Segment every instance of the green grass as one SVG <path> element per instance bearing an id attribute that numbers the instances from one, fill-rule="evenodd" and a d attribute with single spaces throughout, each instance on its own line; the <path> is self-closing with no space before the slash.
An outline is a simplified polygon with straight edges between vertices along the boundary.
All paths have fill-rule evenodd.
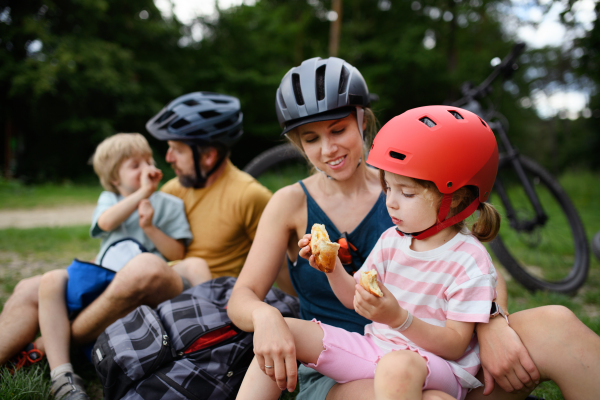
<path id="1" fill-rule="evenodd" d="M 32 208 L 41 207 L 53 207 L 77 204 L 93 204 L 97 202 L 98 197 L 102 190 L 101 185 L 91 185 L 87 186 L 68 184 L 48 184 L 33 186 L 24 185 L 18 181 L 7 181 L 0 178 L 0 209 Z"/>
<path id="2" fill-rule="evenodd" d="M 92 259 L 98 250 L 99 242 L 88 237 L 88 226 L 59 228 L 13 229 L 0 230 L 0 305 L 4 304 L 8 295 L 20 279 L 52 269 L 66 267 L 74 257 Z M 517 283 L 504 271 L 503 275 L 507 278 L 509 290 L 509 308 L 511 312 L 551 304 L 559 304 L 568 307 L 589 327 L 600 335 L 600 262 L 592 256 L 590 266 L 590 273 L 585 285 L 576 296 L 571 297 L 552 293 L 530 293 Z M 561 185 L 569 194 L 580 214 L 585 226 L 589 240 L 595 232 L 600 231 L 600 211 L 598 204 L 600 197 L 600 173 L 574 171 L 563 175 L 560 180 Z M 0 375 L 0 399 L 44 399 L 49 386 L 48 371 L 44 371 L 45 361 L 41 365 L 28 368 L 13 378 Z M 304 171 L 301 167 L 289 167 L 287 171 L 261 180 L 272 190 L 276 190 L 280 185 L 294 182 L 303 177 Z M 87 389 L 92 399 L 101 399 L 101 389 L 90 364 L 81 363 L 76 366 L 76 370 L 89 384 Z M 550 381 L 539 386 L 533 394 L 548 400 L 558 400 L 563 398 L 557 386 Z M 287 394 L 285 400 L 295 399 L 295 394 Z M 58 199 L 56 204 L 61 204 L 60 196 L 56 195 Z M 21 392 L 28 395 L 19 397 Z M 550 246 L 550 251 L 556 251 Z"/>

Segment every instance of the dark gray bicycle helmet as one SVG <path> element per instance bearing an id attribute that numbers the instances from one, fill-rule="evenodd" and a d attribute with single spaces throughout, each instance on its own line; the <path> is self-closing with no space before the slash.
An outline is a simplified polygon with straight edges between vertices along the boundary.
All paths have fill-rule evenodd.
<path id="1" fill-rule="evenodd" d="M 205 186 L 207 178 L 217 170 L 227 156 L 222 156 L 208 173 L 202 174 L 199 162 L 201 153 L 197 146 L 207 146 L 219 144 L 229 148 L 239 140 L 243 133 L 242 126 L 243 115 L 240 109 L 240 102 L 236 97 L 210 92 L 194 92 L 179 97 L 172 101 L 146 123 L 146 130 L 157 139 L 165 141 L 170 140 L 183 142 L 190 146 L 194 157 L 195 179 L 194 188 L 201 188 Z"/>
<path id="2" fill-rule="evenodd" d="M 243 133 L 242 126 L 243 115 L 240 109 L 240 103 L 238 99 L 232 96 L 209 92 L 194 92 L 179 97 L 172 101 L 157 114 L 147 122 L 146 127 L 149 133 L 160 140 L 170 140 L 181 141 L 202 146 L 217 143 L 230 147 L 237 142 Z"/>
<path id="3" fill-rule="evenodd" d="M 331 57 L 327 59 L 317 57 L 304 61 L 300 66 L 292 68 L 283 78 L 276 94 L 276 112 L 280 125 L 283 129 L 282 135 L 297 127 L 307 123 L 344 118 L 356 107 L 368 107 L 370 103 L 369 92 L 365 80 L 357 69 L 342 59 Z"/>

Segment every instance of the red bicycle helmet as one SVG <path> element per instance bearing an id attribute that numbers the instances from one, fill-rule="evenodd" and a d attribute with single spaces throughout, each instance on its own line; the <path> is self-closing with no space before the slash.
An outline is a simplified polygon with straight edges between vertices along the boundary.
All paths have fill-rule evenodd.
<path id="1" fill-rule="evenodd" d="M 488 199 L 496 177 L 498 166 L 498 148 L 494 134 L 486 122 L 474 113 L 460 108 L 448 106 L 427 106 L 409 110 L 391 120 L 383 126 L 375 138 L 368 157 L 367 163 L 380 169 L 400 175 L 423 180 L 432 181 L 443 195 L 437 223 L 423 232 L 412 235 L 416 238 L 422 239 L 430 236 L 445 228 L 465 219 L 475 211 L 480 203 Z M 479 190 L 479 196 L 465 210 L 446 220 L 449 211 L 453 193 L 460 188 L 469 185 L 476 186 Z"/>

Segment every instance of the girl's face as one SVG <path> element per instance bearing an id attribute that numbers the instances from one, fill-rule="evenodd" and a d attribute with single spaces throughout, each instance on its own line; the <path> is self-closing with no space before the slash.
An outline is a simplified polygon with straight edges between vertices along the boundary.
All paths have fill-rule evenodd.
<path id="1" fill-rule="evenodd" d="M 355 172 L 363 151 L 363 143 L 354 114 L 352 113 L 343 119 L 315 122 L 303 125 L 298 128 L 299 137 L 304 150 L 311 163 L 326 174 L 338 180 L 348 179 Z"/>
<path id="2" fill-rule="evenodd" d="M 119 192 L 122 196 L 126 196 L 135 192 L 141 187 L 141 176 L 142 172 L 145 167 L 154 165 L 152 158 L 147 156 L 135 155 L 123 161 L 120 166 L 118 172 L 118 180 L 112 183 L 117 187 Z"/>
<path id="3" fill-rule="evenodd" d="M 413 179 L 403 176 L 395 174 L 385 171 L 386 195 L 386 205 L 393 222 L 402 232 L 411 233 L 421 232 L 435 224 L 437 220 L 439 199 L 433 192 L 417 184 Z"/>

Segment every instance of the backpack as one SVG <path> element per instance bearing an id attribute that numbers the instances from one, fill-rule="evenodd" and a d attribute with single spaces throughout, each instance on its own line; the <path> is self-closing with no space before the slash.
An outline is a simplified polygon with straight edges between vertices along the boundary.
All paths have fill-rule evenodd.
<path id="1" fill-rule="evenodd" d="M 128 315 L 109 326 L 98 338 L 92 351 L 92 361 L 102 384 L 105 399 L 160 399 L 164 400 L 177 399 L 208 400 L 235 399 L 245 373 L 253 357 L 253 334 L 241 331 L 233 325 L 226 313 L 226 306 L 236 279 L 231 277 L 222 277 L 201 284 L 185 291 L 178 296 L 162 303 L 154 310 L 147 306 L 140 306 Z M 264 301 L 280 310 L 284 317 L 299 317 L 298 299 L 272 287 Z"/>

